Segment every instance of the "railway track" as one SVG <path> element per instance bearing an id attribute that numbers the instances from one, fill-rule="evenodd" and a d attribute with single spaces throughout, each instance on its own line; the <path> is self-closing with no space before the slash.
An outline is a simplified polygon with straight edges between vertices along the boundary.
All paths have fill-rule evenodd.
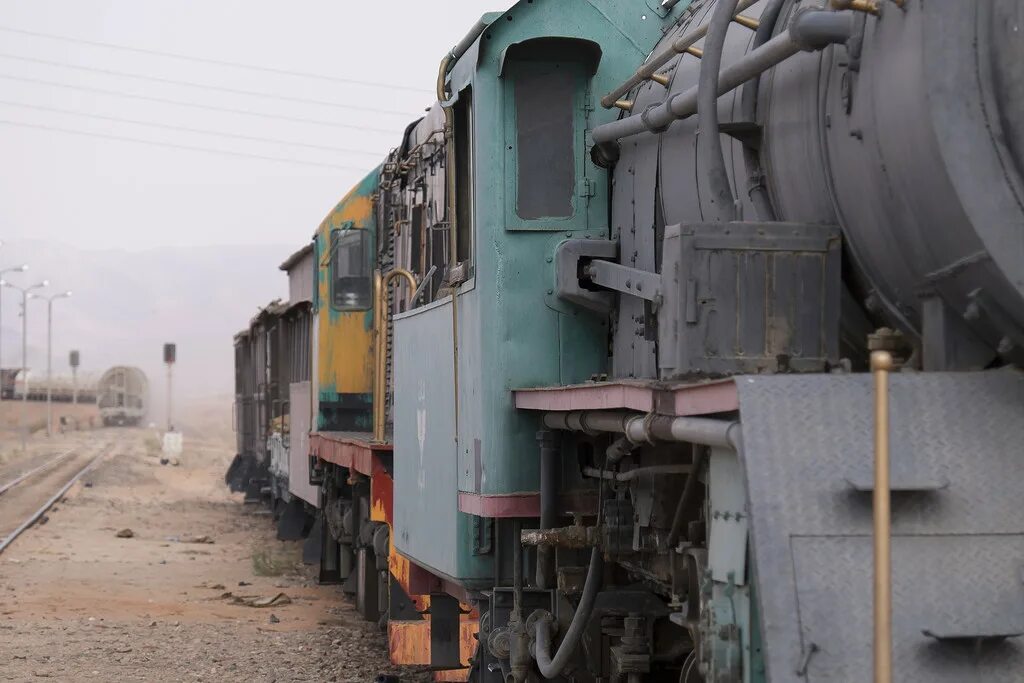
<path id="1" fill-rule="evenodd" d="M 41 463 L 5 482 L 0 484 L 0 554 L 13 543 L 18 537 L 41 519 L 52 506 L 64 496 L 70 488 L 92 469 L 108 452 L 111 441 L 95 445 L 75 446 L 46 459 Z"/>

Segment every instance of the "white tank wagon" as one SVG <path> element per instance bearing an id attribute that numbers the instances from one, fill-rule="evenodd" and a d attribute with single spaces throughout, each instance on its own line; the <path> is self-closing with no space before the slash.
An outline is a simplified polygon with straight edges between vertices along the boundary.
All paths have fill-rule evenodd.
<path id="1" fill-rule="evenodd" d="M 147 414 L 149 406 L 149 387 L 147 378 L 141 370 L 135 367 L 115 366 L 104 373 L 97 386 L 97 402 L 101 417 L 105 426 L 117 425 L 122 426 L 139 424 Z"/>

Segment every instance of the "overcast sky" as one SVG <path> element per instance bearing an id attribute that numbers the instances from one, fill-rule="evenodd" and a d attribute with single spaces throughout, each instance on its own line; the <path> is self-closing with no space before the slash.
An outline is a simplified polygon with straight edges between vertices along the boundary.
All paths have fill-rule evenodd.
<path id="1" fill-rule="evenodd" d="M 181 246 L 240 243 L 302 244 L 345 191 L 400 141 L 400 131 L 430 103 L 439 59 L 485 11 L 506 9 L 513 0 L 392 0 L 388 2 L 225 0 L 0 0 L 0 240 L 45 239 L 87 248 Z M 369 87 L 344 81 L 373 82 L 387 87 Z"/>

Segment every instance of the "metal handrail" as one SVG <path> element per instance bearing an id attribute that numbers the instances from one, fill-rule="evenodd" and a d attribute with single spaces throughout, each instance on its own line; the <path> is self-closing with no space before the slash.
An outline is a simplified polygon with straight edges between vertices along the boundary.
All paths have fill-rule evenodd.
<path id="1" fill-rule="evenodd" d="M 873 496 L 874 544 L 874 683 L 892 683 L 892 611 L 890 473 L 889 448 L 889 409 L 888 376 L 893 367 L 893 356 L 887 351 L 873 351 L 870 358 L 871 369 L 874 376 L 875 450 L 875 476 Z"/>
<path id="2" fill-rule="evenodd" d="M 388 293 L 391 282 L 395 277 L 404 278 L 408 284 L 410 296 L 419 288 L 415 277 L 410 271 L 396 267 L 383 276 L 378 269 L 374 275 L 374 292 L 375 314 L 374 318 L 375 342 L 375 366 L 373 408 L 373 440 L 379 443 L 385 441 L 386 419 L 386 350 L 388 327 L 388 308 L 389 298 Z"/>

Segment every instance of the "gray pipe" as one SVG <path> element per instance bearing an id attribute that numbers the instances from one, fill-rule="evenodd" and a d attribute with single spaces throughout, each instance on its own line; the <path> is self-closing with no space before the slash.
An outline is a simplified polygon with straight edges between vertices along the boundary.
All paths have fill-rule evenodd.
<path id="1" fill-rule="evenodd" d="M 665 442 L 686 442 L 715 447 L 738 449 L 739 422 L 697 417 L 677 417 L 654 414 L 642 415 L 620 411 L 573 411 L 565 413 L 545 413 L 542 422 L 547 428 L 569 431 L 580 431 L 591 434 L 604 432 L 621 433 L 634 444 Z"/>
<path id="2" fill-rule="evenodd" d="M 777 215 L 767 188 L 760 161 L 760 151 L 750 144 L 742 144 L 744 164 L 748 174 L 747 190 L 749 198 L 753 206 L 757 220 L 770 222 L 777 220 Z M 771 37 L 786 0 L 770 0 L 769 4 L 761 14 L 759 26 L 755 34 L 751 49 L 756 50 L 765 44 Z M 741 120 L 757 123 L 757 108 L 760 78 L 755 78 L 744 83 L 741 95 Z"/>
<path id="3" fill-rule="evenodd" d="M 707 188 L 706 194 L 709 205 L 708 220 L 728 223 L 736 218 L 735 200 L 727 171 L 721 139 L 718 111 L 718 92 L 722 58 L 726 37 L 739 0 L 721 0 L 716 7 L 709 26 L 699 72 L 697 112 L 698 116 L 697 163 L 702 182 L 699 189 Z"/>
<path id="4" fill-rule="evenodd" d="M 559 445 L 560 434 L 543 429 L 536 434 L 540 452 L 540 530 L 553 529 L 558 521 L 557 501 L 561 460 Z M 555 549 L 550 546 L 542 546 L 537 548 L 536 573 L 535 579 L 538 587 L 544 589 L 553 588 L 555 583 Z"/>
<path id="5" fill-rule="evenodd" d="M 801 51 L 814 51 L 833 43 L 845 42 L 852 32 L 852 13 L 808 9 L 797 13 L 788 30 L 765 43 L 762 47 L 751 51 L 719 73 L 718 96 L 728 93 L 752 78 L 756 77 Z M 595 144 L 607 143 L 644 132 L 661 132 L 676 120 L 688 118 L 697 112 L 699 87 L 695 86 L 636 115 L 596 127 L 592 133 Z"/>
<path id="6" fill-rule="evenodd" d="M 563 639 L 555 655 L 551 657 L 551 625 L 549 617 L 537 619 L 535 625 L 536 651 L 536 661 L 541 674 L 547 679 L 557 678 L 563 672 L 577 648 L 593 610 L 595 599 L 601 587 L 603 568 L 603 560 L 599 549 L 593 548 L 581 599 Z"/>
<path id="7" fill-rule="evenodd" d="M 647 80 L 674 57 L 684 52 L 706 35 L 709 25 L 702 25 L 677 39 L 668 48 L 657 54 L 653 55 L 628 79 L 602 98 L 601 103 L 604 108 L 611 108 L 617 100 L 638 85 Z M 741 0 L 735 11 L 741 12 L 760 1 L 761 0 Z"/>
<path id="8" fill-rule="evenodd" d="M 487 28 L 489 24 L 481 18 L 459 43 L 454 47 L 450 53 L 451 58 L 453 63 L 459 59 L 473 44 Z"/>

